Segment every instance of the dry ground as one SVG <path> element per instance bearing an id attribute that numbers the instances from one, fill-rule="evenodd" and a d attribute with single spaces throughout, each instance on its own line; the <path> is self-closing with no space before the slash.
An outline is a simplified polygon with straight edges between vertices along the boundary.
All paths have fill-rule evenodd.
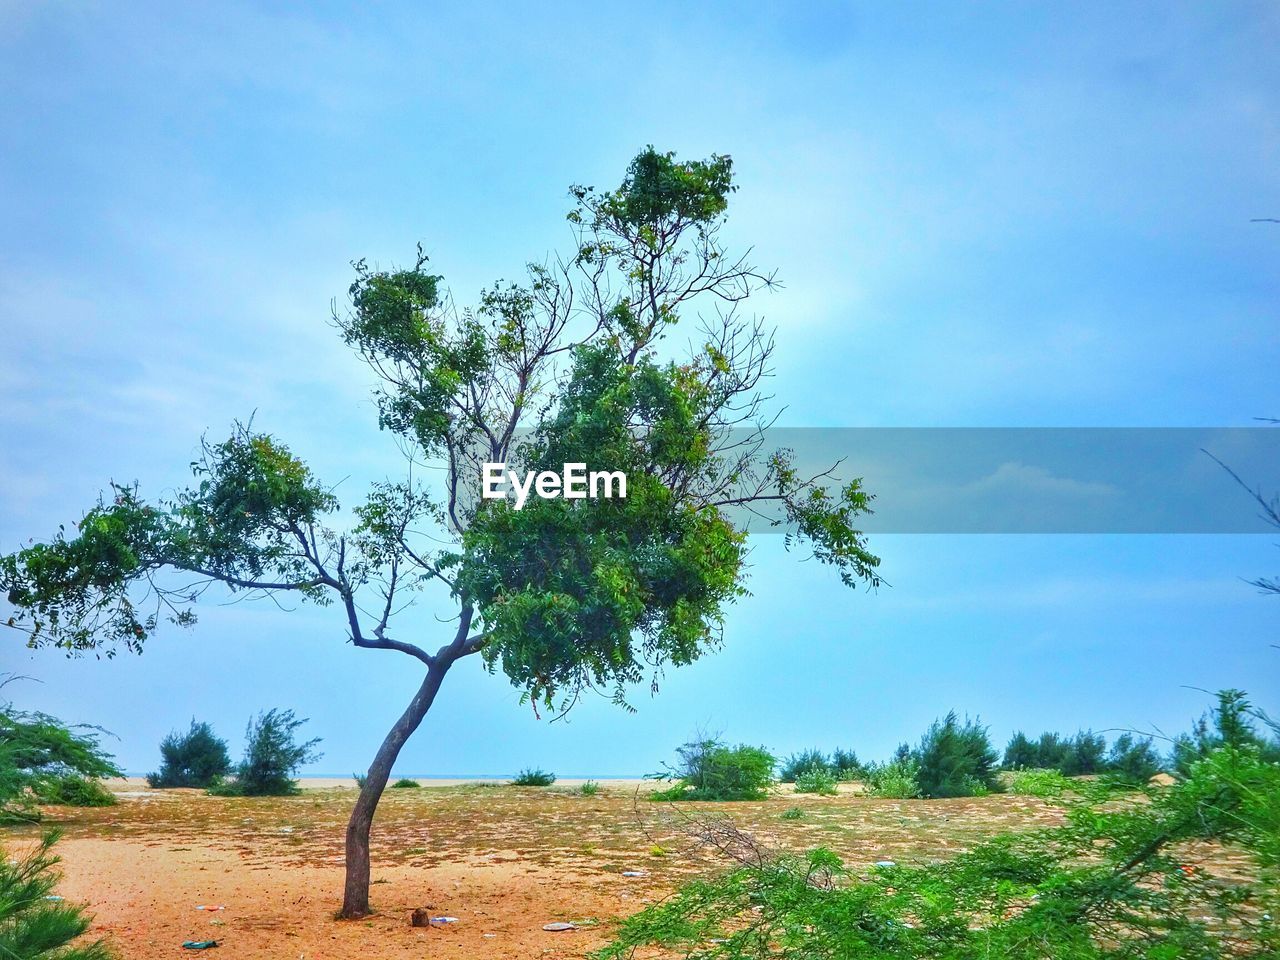
<path id="1" fill-rule="evenodd" d="M 670 805 L 648 802 L 639 783 L 609 782 L 601 794 L 587 798 L 569 787 L 521 788 L 493 785 L 426 786 L 417 790 L 388 790 L 374 826 L 372 899 L 379 914 L 363 922 L 334 921 L 342 884 L 342 835 L 356 793 L 351 787 L 323 786 L 290 798 L 216 798 L 186 790 L 152 790 L 119 783 L 120 805 L 97 809 L 46 808 L 46 823 L 64 829 L 62 895 L 88 904 L 95 917 L 93 932 L 110 937 L 128 960 L 201 955 L 180 949 L 186 939 L 219 939 L 215 960 L 246 958 L 539 958 L 580 957 L 605 940 L 612 920 L 668 893 L 684 877 L 716 868 L 710 854 L 689 851 L 679 820 L 702 810 L 726 815 L 771 846 L 797 849 L 821 844 L 835 850 L 857 868 L 885 858 L 907 863 L 943 857 L 993 833 L 1057 821 L 1057 810 L 1033 798 L 1005 796 L 928 802 L 871 799 L 849 791 L 830 798 L 782 793 L 760 803 Z M 430 905 L 432 914 L 456 917 L 458 922 L 442 928 L 412 928 L 408 920 L 413 908 Z M 544 922 L 575 920 L 581 929 L 567 933 L 543 932 Z M 34 837 L 36 831 L 26 827 L 5 837 L 12 851 Z M 798 821 L 779 818 L 792 805 L 805 811 Z M 197 911 L 198 905 L 226 907 L 221 911 Z"/>

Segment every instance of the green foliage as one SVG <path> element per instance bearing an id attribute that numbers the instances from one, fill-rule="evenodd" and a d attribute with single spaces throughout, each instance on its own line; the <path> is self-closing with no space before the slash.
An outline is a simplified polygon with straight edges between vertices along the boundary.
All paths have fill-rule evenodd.
<path id="1" fill-rule="evenodd" d="M 671 788 L 651 794 L 654 800 L 683 800 L 734 801 L 762 799 L 773 782 L 773 769 L 777 759 L 762 747 L 743 745 L 731 748 L 715 738 L 690 741 L 678 749 L 678 762 L 663 775 L 675 781 Z"/>
<path id="2" fill-rule="evenodd" d="M 953 710 L 942 721 L 936 721 L 925 734 L 914 754 L 917 764 L 916 778 L 922 795 L 927 798 L 975 796 L 1001 789 L 996 774 L 998 758 L 990 742 L 986 728 L 976 720 L 965 719 L 962 723 Z"/>
<path id="3" fill-rule="evenodd" d="M 860 779 L 865 776 L 865 767 L 859 760 L 854 751 L 837 748 L 831 756 L 830 765 L 837 779 L 845 781 Z"/>
<path id="4" fill-rule="evenodd" d="M 1106 776 L 1117 784 L 1144 785 L 1157 773 L 1162 771 L 1164 763 L 1151 738 L 1147 737 L 1136 737 L 1132 734 L 1124 733 L 1113 744 L 1107 758 Z"/>
<path id="5" fill-rule="evenodd" d="M 832 960 L 856 957 L 872 960 L 1234 960 L 1273 958 L 1280 951 L 1275 870 L 1280 824 L 1280 766 L 1261 760 L 1257 748 L 1223 746 L 1192 765 L 1188 778 L 1171 788 L 1124 795 L 1096 783 L 1066 806 L 1064 824 L 1021 834 L 999 836 L 948 860 L 918 868 L 890 867 L 864 874 L 847 869 L 832 852 L 818 848 L 802 855 L 770 855 L 756 848 L 726 875 L 689 882 L 675 894 L 623 921 L 614 942 L 594 954 L 597 960 L 622 960 L 654 946 L 693 960 L 773 960 L 780 957 Z M 1199 857 L 1225 844 L 1233 866 L 1218 877 Z M 750 837 L 735 846 L 751 852 Z"/>
<path id="6" fill-rule="evenodd" d="M 1243 691 L 1228 688 L 1218 694 L 1218 704 L 1213 710 L 1196 721 L 1190 733 L 1179 736 L 1174 742 L 1171 759 L 1172 770 L 1179 776 L 1186 776 L 1193 765 L 1223 745 L 1242 747 L 1248 745 L 1255 747 L 1263 758 L 1275 762 L 1280 762 L 1280 738 L 1263 736 L 1256 728 L 1255 719 L 1262 719 L 1252 707 Z"/>
<path id="7" fill-rule="evenodd" d="M 420 789 L 421 785 L 418 781 L 406 778 L 399 778 L 389 786 L 393 789 Z"/>
<path id="8" fill-rule="evenodd" d="M 230 438 L 219 445 L 204 444 L 202 458 L 191 465 L 197 483 L 171 499 L 147 505 L 133 488 L 113 484 L 110 500 L 102 499 L 77 525 L 73 537 L 62 529 L 48 544 L 37 544 L 0 559 L 0 584 L 30 630 L 28 646 L 50 642 L 72 653 L 101 648 L 111 657 L 119 646 L 137 653 L 158 624 L 158 613 L 143 614 L 134 595 L 135 586 L 143 584 L 155 607 L 167 609 L 170 622 L 188 626 L 196 621 L 191 605 L 197 594 L 190 590 L 170 590 L 152 578 L 165 566 L 221 580 L 234 590 L 265 582 L 321 599 L 316 571 L 298 551 L 294 531 L 310 526 L 337 506 L 336 498 L 318 486 L 308 468 L 275 439 L 238 424 Z"/>
<path id="9" fill-rule="evenodd" d="M 44 805 L 57 805 L 79 807 L 101 807 L 117 805 L 118 799 L 97 780 L 91 780 L 77 774 L 64 774 L 59 776 L 40 781 L 33 786 L 33 795 L 38 803 Z"/>
<path id="10" fill-rule="evenodd" d="M 815 748 L 806 750 L 789 756 L 781 764 L 778 775 L 779 781 L 785 783 L 794 783 L 800 775 L 813 770 L 828 771 L 832 768 L 832 764 L 823 752 Z"/>
<path id="11" fill-rule="evenodd" d="M 803 809 L 799 807 L 791 807 L 784 811 L 780 816 L 781 819 L 791 821 L 802 819 L 804 815 Z"/>
<path id="12" fill-rule="evenodd" d="M 582 796 L 592 797 L 598 795 L 601 791 L 601 787 L 599 783 L 593 780 L 589 780 L 579 785 L 579 791 Z"/>
<path id="13" fill-rule="evenodd" d="M 299 744 L 296 732 L 308 720 L 296 718 L 293 711 L 273 708 L 261 713 L 247 724 L 245 755 L 236 767 L 234 780 L 218 783 L 211 787 L 210 793 L 227 796 L 288 796 L 300 792 L 294 774 L 301 765 L 318 760 L 321 755 L 315 746 L 321 741 L 317 738 Z"/>
<path id="14" fill-rule="evenodd" d="M 1050 798 L 1059 797 L 1072 786 L 1071 781 L 1056 769 L 1037 770 L 1028 769 L 1015 771 L 1009 778 L 1008 791 L 1016 795 Z"/>
<path id="15" fill-rule="evenodd" d="M 35 848 L 20 858 L 11 859 L 10 851 L 0 850 L 0 956 L 24 960 L 108 960 L 114 956 L 104 940 L 79 941 L 90 925 L 90 918 L 80 906 L 50 899 L 60 877 L 55 868 L 59 860 L 51 851 L 59 835 L 54 832 L 46 835 Z"/>
<path id="16" fill-rule="evenodd" d="M 1054 769 L 1069 777 L 1100 773 L 1105 770 L 1107 749 L 1105 738 L 1090 731 L 1080 731 L 1075 736 L 1066 738 L 1052 732 L 1043 733 L 1036 741 L 1031 741 L 1021 732 L 1017 732 L 1006 747 L 1003 764 L 1005 769 Z"/>
<path id="17" fill-rule="evenodd" d="M 555 774 L 539 768 L 524 768 L 516 775 L 511 782 L 513 786 L 538 787 L 552 786 L 557 779 Z"/>
<path id="18" fill-rule="evenodd" d="M 869 792 L 874 796 L 889 799 L 913 799 L 921 796 L 921 789 L 918 777 L 918 762 L 909 755 L 897 757 L 888 763 L 868 765 L 865 772 L 865 779 Z"/>
<path id="19" fill-rule="evenodd" d="M 160 770 L 147 775 L 147 783 L 153 788 L 207 788 L 228 775 L 232 769 L 226 741 L 216 736 L 207 722 L 198 722 L 193 719 L 187 732 L 172 731 L 161 741 L 160 748 L 162 761 Z"/>
<path id="20" fill-rule="evenodd" d="M 810 793 L 822 795 L 837 795 L 837 780 L 833 773 L 825 768 L 810 768 L 799 774 L 795 782 L 795 793 Z"/>
<path id="21" fill-rule="evenodd" d="M 83 726 L 69 726 L 44 713 L 19 711 L 7 702 L 0 704 L 0 821 L 33 821 L 40 818 L 33 801 L 39 796 L 85 798 L 94 794 L 93 788 L 69 782 L 72 777 L 91 780 L 122 775 L 121 771 L 98 742 L 99 728 Z"/>

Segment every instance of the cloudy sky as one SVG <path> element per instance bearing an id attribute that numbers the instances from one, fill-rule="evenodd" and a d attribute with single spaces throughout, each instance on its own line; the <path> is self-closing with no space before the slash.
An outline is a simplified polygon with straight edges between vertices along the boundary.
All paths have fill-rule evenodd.
<path id="1" fill-rule="evenodd" d="M 731 153 L 739 176 L 729 235 L 786 280 L 760 307 L 779 328 L 776 389 L 792 427 L 1234 427 L 1280 412 L 1280 226 L 1249 221 L 1280 214 L 1280 13 L 1273 4 L 650 4 L 646 6 L 457 4 L 160 5 L 0 2 L 0 552 L 76 520 L 111 478 L 161 494 L 183 483 L 200 436 L 254 413 L 348 497 L 396 467 L 395 447 L 376 428 L 370 381 L 325 321 L 351 280 L 350 260 L 403 264 L 420 240 L 460 301 L 568 243 L 566 186 L 617 183 L 629 158 L 648 142 L 690 157 Z M 881 535 L 874 541 L 892 588 L 853 594 L 767 536 L 755 540 L 750 596 L 729 613 L 726 650 L 675 674 L 633 716 L 593 701 L 557 724 L 536 719 L 505 681 L 464 662 L 399 765 L 403 773 L 486 774 L 538 763 L 566 775 L 650 772 L 698 727 L 786 751 L 841 744 L 880 757 L 949 708 L 981 715 L 1001 742 L 1014 728 L 1179 729 L 1208 702 L 1201 690 L 1240 685 L 1280 709 L 1279 599 L 1259 597 L 1241 578 L 1277 573 L 1280 553 L 1266 535 Z M 153 767 L 159 737 L 196 715 L 238 742 L 246 717 L 267 705 L 294 707 L 326 743 L 315 772 L 360 769 L 419 681 L 411 663 L 349 646 L 333 610 L 211 605 L 194 631 L 161 631 L 142 656 L 72 662 L 0 637 L 0 669 L 38 678 L 7 689 L 21 705 L 108 727 L 129 770 Z M 427 638 L 443 629 L 429 603 L 413 615 Z"/>

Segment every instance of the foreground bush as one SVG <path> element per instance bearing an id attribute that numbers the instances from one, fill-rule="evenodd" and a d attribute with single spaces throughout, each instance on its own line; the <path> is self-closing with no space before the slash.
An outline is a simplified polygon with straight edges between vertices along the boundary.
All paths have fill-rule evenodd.
<path id="1" fill-rule="evenodd" d="M 1273 733 L 1269 736 L 1258 732 L 1255 713 L 1243 691 L 1231 689 L 1219 692 L 1217 706 L 1194 723 L 1190 733 L 1179 736 L 1174 742 L 1170 766 L 1173 772 L 1180 776 L 1187 776 L 1192 766 L 1226 743 L 1237 745 L 1251 745 L 1258 750 L 1261 757 L 1271 762 L 1280 762 L 1280 739 Z"/>
<path id="2" fill-rule="evenodd" d="M 422 785 L 415 780 L 406 778 L 399 778 L 389 786 L 394 789 L 420 789 Z"/>
<path id="3" fill-rule="evenodd" d="M 512 785 L 517 786 L 545 787 L 553 785 L 557 778 L 555 774 L 538 768 L 525 768 L 518 773 L 512 781 Z"/>
<path id="4" fill-rule="evenodd" d="M 925 734 L 913 755 L 917 765 L 916 775 L 922 796 L 929 798 L 962 797 L 981 795 L 1001 789 L 996 776 L 998 758 L 990 742 L 986 728 L 976 720 L 965 719 L 962 723 L 953 710 L 942 721 L 936 721 Z"/>
<path id="5" fill-rule="evenodd" d="M 296 718 L 292 710 L 280 710 L 272 708 L 251 720 L 246 731 L 246 745 L 244 759 L 236 766 L 234 781 L 218 783 L 210 788 L 214 794 L 232 796 L 287 796 L 300 792 L 294 775 L 300 766 L 322 756 L 316 749 L 319 738 L 299 743 L 295 732 L 308 720 Z"/>
<path id="6" fill-rule="evenodd" d="M 673 896 L 623 921 L 615 941 L 594 955 L 599 960 L 647 956 L 652 945 L 694 960 L 772 960 L 776 958 L 898 960 L 1256 960 L 1280 956 L 1280 903 L 1274 871 L 1280 860 L 1280 766 L 1261 760 L 1256 746 L 1224 746 L 1193 765 L 1188 779 L 1170 788 L 1122 794 L 1101 783 L 1088 786 L 1085 796 L 1067 806 L 1065 823 L 1058 827 L 998 837 L 948 861 L 917 868 L 895 867 L 850 871 L 832 852 L 817 848 L 803 855 L 773 855 L 741 833 L 732 841 L 723 827 L 706 833 L 741 866 L 723 876 L 689 883 Z M 1218 877 L 1201 859 L 1216 843 L 1227 846 L 1230 869 Z"/>
<path id="7" fill-rule="evenodd" d="M 58 837 L 57 832 L 46 835 L 34 850 L 21 859 L 10 859 L 8 851 L 0 850 L 0 957 L 34 960 L 109 960 L 113 955 L 103 940 L 77 943 L 89 927 L 90 919 L 81 907 L 51 899 L 59 877 L 55 869 L 58 859 L 51 850 Z"/>
<path id="8" fill-rule="evenodd" d="M 669 789 L 653 793 L 653 800 L 692 800 L 733 801 L 762 799 L 773 782 L 773 774 L 776 758 L 764 748 L 742 745 L 731 748 L 715 738 L 688 742 L 677 751 L 679 759 L 675 767 L 668 770 L 664 777 L 677 781 Z"/>
<path id="9" fill-rule="evenodd" d="M 122 774 L 112 759 L 97 741 L 101 729 L 80 725 L 72 727 L 44 713 L 17 711 L 10 702 L 2 702 L 0 706 L 0 823 L 39 820 L 36 802 L 55 803 L 70 802 L 63 799 L 40 800 L 41 796 L 67 798 L 86 797 L 98 793 L 91 787 L 81 787 L 81 783 Z M 71 784 L 68 778 L 75 778 L 77 783 Z"/>
<path id="10" fill-rule="evenodd" d="M 231 772 L 232 766 L 226 741 L 217 737 L 208 723 L 193 720 L 187 732 L 172 731 L 160 742 L 161 766 L 159 771 L 148 774 L 146 778 L 151 788 L 207 788 L 224 778 Z"/>

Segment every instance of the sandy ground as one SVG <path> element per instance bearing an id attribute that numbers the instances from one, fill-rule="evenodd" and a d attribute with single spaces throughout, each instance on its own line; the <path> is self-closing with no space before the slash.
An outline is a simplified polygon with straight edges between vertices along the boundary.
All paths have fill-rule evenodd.
<path id="1" fill-rule="evenodd" d="M 66 833 L 59 845 L 65 876 L 58 893 L 87 904 L 94 915 L 93 935 L 111 938 L 125 959 L 199 955 L 180 948 L 186 939 L 219 939 L 216 958 L 460 958 L 578 958 L 605 942 L 614 920 L 664 895 L 682 880 L 723 866 L 687 841 L 684 818 L 701 814 L 726 815 L 769 845 L 796 849 L 822 844 L 860 868 L 887 857 L 903 863 L 946 856 L 991 833 L 1055 821 L 1058 813 L 1038 800 L 1008 796 L 931 802 L 869 799 L 849 791 L 830 798 L 781 793 L 763 802 L 675 806 L 648 801 L 636 782 L 614 781 L 590 798 L 564 784 L 544 789 L 431 783 L 431 787 L 388 791 L 374 826 L 372 897 L 377 916 L 352 922 L 334 920 L 342 883 L 342 834 L 355 789 L 314 783 L 298 797 L 264 799 L 214 798 L 193 790 L 151 791 L 132 781 L 114 784 L 122 802 L 116 807 L 82 810 L 46 808 L 46 825 L 58 825 Z M 458 919 L 440 928 L 413 928 L 408 920 L 415 907 Z M 12 853 L 38 834 L 24 827 L 5 837 Z M 542 925 L 554 921 L 576 921 L 581 929 L 567 933 L 544 932 Z M 779 819 L 793 805 L 804 811 L 799 820 Z"/>

